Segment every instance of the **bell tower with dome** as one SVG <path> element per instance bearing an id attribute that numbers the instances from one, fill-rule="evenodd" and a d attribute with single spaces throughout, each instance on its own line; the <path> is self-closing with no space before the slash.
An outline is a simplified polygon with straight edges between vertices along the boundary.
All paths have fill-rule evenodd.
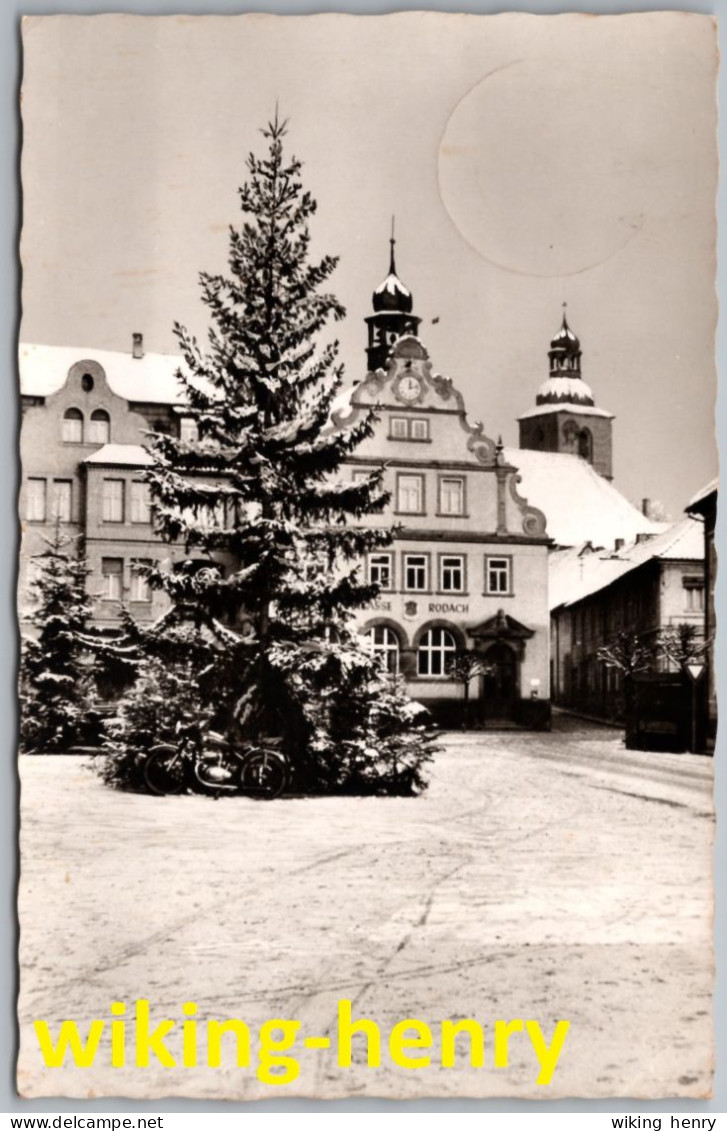
<path id="1" fill-rule="evenodd" d="M 561 327 L 552 340 L 548 353 L 550 368 L 548 379 L 541 385 L 536 396 L 536 407 L 519 417 L 520 439 L 520 449 L 576 455 L 582 457 L 600 474 L 608 480 L 612 480 L 612 429 L 613 415 L 597 407 L 591 390 L 581 376 L 581 349 L 579 340 L 570 327 L 564 310 Z"/>
<path id="2" fill-rule="evenodd" d="M 413 300 L 411 294 L 403 284 L 396 273 L 395 258 L 395 240 L 392 227 L 389 273 L 383 281 L 375 290 L 372 297 L 374 314 L 365 319 L 368 327 L 368 345 L 366 351 L 369 372 L 384 368 L 391 348 L 397 339 L 405 335 L 417 335 L 420 319 L 412 314 Z"/>

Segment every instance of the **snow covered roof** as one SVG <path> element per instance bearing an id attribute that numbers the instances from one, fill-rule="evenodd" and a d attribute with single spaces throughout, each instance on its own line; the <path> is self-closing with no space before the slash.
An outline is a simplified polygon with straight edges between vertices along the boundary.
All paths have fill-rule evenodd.
<path id="1" fill-rule="evenodd" d="M 385 292 L 389 294 L 394 295 L 401 293 L 407 296 L 411 294 L 394 272 L 388 274 L 381 284 L 375 288 L 375 294 L 382 294 Z"/>
<path id="2" fill-rule="evenodd" d="M 696 493 L 689 501 L 685 510 L 689 512 L 693 508 L 697 508 L 699 504 L 718 490 L 719 479 L 715 478 Z"/>
<path id="3" fill-rule="evenodd" d="M 560 401 L 571 402 L 579 405 L 584 404 L 592 407 L 594 403 L 594 397 L 591 389 L 580 375 L 564 375 L 562 376 L 550 376 L 540 387 L 536 396 L 536 403 L 540 404 Z"/>
<path id="4" fill-rule="evenodd" d="M 522 420 L 543 415 L 549 413 L 570 411 L 582 415 L 588 415 L 614 419 L 614 415 L 593 405 L 584 404 L 571 400 L 564 400 L 560 402 L 541 404 L 520 415 L 517 419 Z M 548 380 L 548 384 L 554 384 L 562 380 L 566 381 L 569 379 L 556 378 Z M 582 379 L 576 379 L 583 385 Z"/>
<path id="5" fill-rule="evenodd" d="M 562 323 L 560 328 L 551 341 L 551 347 L 555 348 L 566 342 L 570 347 L 578 347 L 580 343 L 577 337 L 568 325 L 565 311 L 562 318 Z"/>
<path id="6" fill-rule="evenodd" d="M 589 540 L 595 547 L 612 548 L 617 538 L 633 543 L 638 533 L 659 533 L 665 525 L 648 519 L 607 480 L 596 472 L 588 462 L 576 455 L 506 448 L 505 460 L 519 469 L 522 478 L 517 491 L 546 516 L 548 534 L 559 546 L 579 546 Z"/>
<path id="7" fill-rule="evenodd" d="M 569 606 L 605 588 L 622 576 L 652 560 L 670 560 L 704 562 L 703 525 L 688 516 L 659 533 L 640 542 L 634 542 L 611 554 L 595 551 L 586 546 L 572 548 L 552 554 L 549 565 L 549 601 L 551 610 L 561 605 Z"/>
<path id="8" fill-rule="evenodd" d="M 141 358 L 135 358 L 129 353 L 83 347 L 50 346 L 20 342 L 19 350 L 19 365 L 21 394 L 42 397 L 58 392 L 66 382 L 70 368 L 79 361 L 92 360 L 102 366 L 112 392 L 130 401 L 139 402 L 173 404 L 184 403 L 184 398 L 175 374 L 182 361 L 180 356 L 145 352 Z"/>
<path id="9" fill-rule="evenodd" d="M 612 554 L 607 554 L 600 550 L 594 550 L 587 544 L 553 552 L 549 558 L 549 606 L 551 610 L 574 602 L 584 596 L 589 586 L 594 586 L 594 590 L 604 588 L 630 568 L 624 560 Z"/>
<path id="10" fill-rule="evenodd" d="M 83 463 L 123 466 L 151 466 L 152 460 L 148 451 L 139 445 L 111 444 L 105 444 L 91 455 L 85 458 Z"/>

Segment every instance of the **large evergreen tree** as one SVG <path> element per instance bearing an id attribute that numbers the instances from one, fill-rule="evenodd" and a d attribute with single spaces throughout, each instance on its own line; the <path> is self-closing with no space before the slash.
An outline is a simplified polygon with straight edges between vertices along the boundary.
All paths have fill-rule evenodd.
<path id="1" fill-rule="evenodd" d="M 300 781 L 313 787 L 415 789 L 423 786 L 419 765 L 428 758 L 427 744 L 400 689 L 387 688 L 387 704 L 396 696 L 402 722 L 395 728 L 378 707 L 383 681 L 378 664 L 351 625 L 351 610 L 373 599 L 378 587 L 367 584 L 359 563 L 368 551 L 390 543 L 391 531 L 367 527 L 358 521 L 383 509 L 389 497 L 381 488 L 381 470 L 354 482 L 337 474 L 343 462 L 373 430 L 373 413 L 343 433 L 328 427 L 331 405 L 342 379 L 335 340 L 318 344 L 329 320 L 341 319 L 345 312 L 334 296 L 323 289 L 337 262 L 332 256 L 311 263 L 308 223 L 317 205 L 301 184 L 299 160 L 284 156 L 285 125 L 276 118 L 264 131 L 268 152 L 248 157 L 249 178 L 240 191 L 243 225 L 230 231 L 229 275 L 200 274 L 202 296 L 213 322 L 205 351 L 183 326 L 174 325 L 185 363 L 178 376 L 199 437 L 192 441 L 161 434 L 152 439 L 153 465 L 148 472 L 158 530 L 166 541 L 183 543 L 189 558 L 179 569 L 151 568 L 150 584 L 163 589 L 198 627 L 216 619 L 234 627 L 247 622 L 248 635 L 218 651 L 214 681 L 244 735 L 281 734 Z"/>
<path id="2" fill-rule="evenodd" d="M 83 638 L 92 610 L 86 591 L 87 563 L 80 554 L 78 540 L 63 535 L 57 522 L 52 538 L 46 539 L 46 549 L 32 559 L 38 566 L 37 576 L 29 589 L 36 603 L 28 619 L 38 629 L 37 634 L 22 637 L 19 679 L 20 701 L 20 747 L 27 752 L 62 752 L 82 739 L 89 726 L 88 711 L 92 674 Z"/>

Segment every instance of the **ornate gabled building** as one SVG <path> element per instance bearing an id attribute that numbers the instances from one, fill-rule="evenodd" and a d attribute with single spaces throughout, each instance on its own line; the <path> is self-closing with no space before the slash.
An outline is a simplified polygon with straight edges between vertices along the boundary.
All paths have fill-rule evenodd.
<path id="1" fill-rule="evenodd" d="M 593 393 L 582 377 L 581 368 L 582 353 L 579 340 L 570 327 L 564 311 L 561 327 L 551 342 L 548 354 L 550 369 L 548 378 L 540 387 L 536 396 L 536 407 L 519 417 L 521 449 L 578 455 L 608 480 L 612 480 L 612 429 L 613 415 L 596 406 Z"/>
<path id="2" fill-rule="evenodd" d="M 365 378 L 337 399 L 332 416 L 334 428 L 349 428 L 375 405 L 380 416 L 373 436 L 359 446 L 347 470 L 353 480 L 384 464 L 384 485 L 392 497 L 386 512 L 365 520 L 376 525 L 398 527 L 391 549 L 368 556 L 367 576 L 381 586 L 380 597 L 358 615 L 361 628 L 392 671 L 402 674 L 413 697 L 433 710 L 443 723 L 459 720 L 464 688 L 448 671 L 453 657 L 466 650 L 481 658 L 484 672 L 470 680 L 470 692 L 482 722 L 516 721 L 529 725 L 546 725 L 549 719 L 547 562 L 549 541 L 545 516 L 518 493 L 518 469 L 506 460 L 502 444 L 485 434 L 482 425 L 469 423 L 462 396 L 449 379 L 434 372 L 426 347 L 407 327 L 418 328 L 411 295 L 396 275 L 392 248 L 390 273 L 373 295 L 374 313 L 368 317 L 370 369 Z"/>

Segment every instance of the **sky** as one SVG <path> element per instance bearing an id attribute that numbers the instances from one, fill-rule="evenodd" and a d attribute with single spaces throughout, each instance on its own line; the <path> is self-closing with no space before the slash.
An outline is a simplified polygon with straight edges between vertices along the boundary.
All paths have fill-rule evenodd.
<path id="1" fill-rule="evenodd" d="M 487 433 L 517 446 L 517 416 L 531 408 L 548 371 L 547 350 L 567 302 L 568 318 L 583 348 L 583 374 L 601 407 L 614 413 L 614 482 L 631 500 L 658 499 L 675 520 L 692 494 L 717 473 L 713 418 L 715 384 L 716 31 L 711 18 L 681 12 L 614 16 L 486 16 L 403 13 L 389 16 L 50 16 L 24 20 L 23 132 L 22 339 L 28 342 L 129 351 L 132 331 L 142 331 L 148 351 L 175 352 L 174 320 L 204 336 L 208 315 L 200 299 L 198 272 L 225 269 L 229 225 L 240 220 L 236 187 L 245 179 L 247 152 L 265 147 L 259 131 L 277 106 L 289 122 L 288 147 L 304 162 L 303 181 L 319 203 L 312 225 L 313 253 L 341 256 L 330 285 L 349 313 L 335 329 L 349 381 L 362 377 L 371 293 L 387 272 L 391 216 L 396 216 L 397 270 L 411 292 L 434 369 L 451 377 Z"/>

